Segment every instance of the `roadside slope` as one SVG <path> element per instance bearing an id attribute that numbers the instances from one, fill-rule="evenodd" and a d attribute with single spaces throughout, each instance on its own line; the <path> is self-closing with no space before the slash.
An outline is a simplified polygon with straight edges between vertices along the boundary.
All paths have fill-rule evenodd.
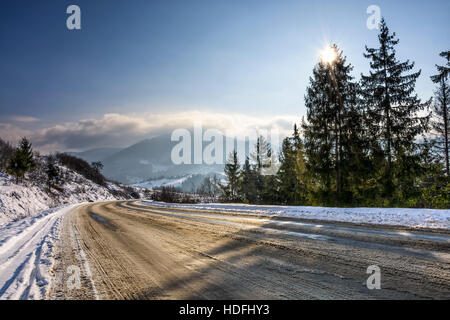
<path id="1" fill-rule="evenodd" d="M 63 180 L 61 184 L 49 190 L 46 182 L 42 177 L 39 179 L 29 176 L 21 181 L 17 184 L 14 178 L 9 175 L 0 172 L 0 228 L 12 222 L 17 221 L 23 218 L 35 215 L 52 208 L 76 203 L 115 200 L 120 200 L 132 198 L 129 192 L 125 190 L 119 185 L 109 183 L 105 186 L 99 185 L 77 173 L 63 166 L 59 166 Z"/>

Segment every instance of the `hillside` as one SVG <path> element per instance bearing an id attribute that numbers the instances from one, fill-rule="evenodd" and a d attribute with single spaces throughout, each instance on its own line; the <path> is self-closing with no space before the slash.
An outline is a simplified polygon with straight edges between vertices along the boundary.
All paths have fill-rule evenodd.
<path id="1" fill-rule="evenodd" d="M 42 169 L 47 159 L 43 157 L 37 159 L 38 167 L 33 173 L 27 175 L 17 183 L 15 178 L 3 172 L 0 172 L 0 226 L 4 225 L 22 218 L 35 215 L 52 208 L 78 203 L 96 201 L 117 200 L 124 199 L 137 198 L 139 194 L 137 189 L 124 186 L 107 181 L 104 187 L 86 178 L 82 175 L 59 164 L 55 164 L 60 171 L 61 179 L 59 184 L 49 188 Z"/>

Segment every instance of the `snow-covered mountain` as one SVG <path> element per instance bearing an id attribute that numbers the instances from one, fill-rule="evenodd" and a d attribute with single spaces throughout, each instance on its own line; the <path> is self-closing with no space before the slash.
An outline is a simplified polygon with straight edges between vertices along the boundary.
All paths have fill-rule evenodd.
<path id="1" fill-rule="evenodd" d="M 211 174 L 223 173 L 224 164 L 211 165 L 201 164 L 187 164 L 175 165 L 171 159 L 171 153 L 172 149 L 178 142 L 171 141 L 170 133 L 141 141 L 131 146 L 113 153 L 105 157 L 112 149 L 95 149 L 80 153 L 74 154 L 77 156 L 89 162 L 96 161 L 101 161 L 104 165 L 103 174 L 109 179 L 125 184 L 136 185 L 160 186 L 165 183 L 165 179 L 170 180 L 188 179 L 195 175 L 202 175 L 206 177 Z M 204 141 L 203 146 L 204 148 L 208 143 Z M 244 159 L 243 155 L 239 156 Z M 224 154 L 224 162 L 226 155 Z"/>
<path id="2" fill-rule="evenodd" d="M 156 179 L 152 179 L 139 183 L 133 184 L 133 186 L 143 188 L 147 188 L 149 189 L 163 187 L 173 187 L 178 189 L 183 192 L 194 193 L 199 189 L 204 182 L 205 178 L 211 178 L 215 176 L 221 183 L 225 184 L 225 180 L 223 172 L 211 172 L 206 174 L 202 173 L 196 174 L 189 174 L 179 177 L 164 178 Z"/>

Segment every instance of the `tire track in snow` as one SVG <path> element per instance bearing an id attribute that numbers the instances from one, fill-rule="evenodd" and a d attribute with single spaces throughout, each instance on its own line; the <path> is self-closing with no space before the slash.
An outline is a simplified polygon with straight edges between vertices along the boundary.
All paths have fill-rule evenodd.
<path id="1" fill-rule="evenodd" d="M 0 229 L 0 299 L 41 299 L 45 298 L 50 279 L 49 271 L 53 263 L 52 255 L 54 243 L 59 238 L 59 228 L 62 217 L 77 205 L 72 205 L 62 208 L 49 210 L 37 216 L 31 217 L 8 225 Z"/>

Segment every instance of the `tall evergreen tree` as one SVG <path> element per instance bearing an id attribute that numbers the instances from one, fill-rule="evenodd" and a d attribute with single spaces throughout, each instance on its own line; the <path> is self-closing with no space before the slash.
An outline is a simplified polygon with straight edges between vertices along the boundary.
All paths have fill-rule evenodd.
<path id="1" fill-rule="evenodd" d="M 280 167 L 277 175 L 279 187 L 279 198 L 281 203 L 285 205 L 294 204 L 295 202 L 295 196 L 297 189 L 297 177 L 295 171 L 295 166 L 296 160 L 293 146 L 290 138 L 286 137 L 283 141 L 279 158 L 280 163 Z"/>
<path id="2" fill-rule="evenodd" d="M 280 166 L 277 175 L 278 192 L 279 194 L 278 198 L 281 203 L 287 205 L 293 205 L 306 204 L 307 193 L 305 177 L 306 173 L 306 168 L 303 147 L 297 126 L 295 123 L 293 135 L 290 137 L 286 137 L 283 141 L 279 158 Z"/>
<path id="3" fill-rule="evenodd" d="M 421 72 L 406 74 L 414 68 L 414 63 L 409 61 L 401 62 L 396 58 L 395 47 L 399 41 L 394 33 L 391 34 L 383 18 L 380 25 L 380 32 L 378 36 L 379 48 L 367 48 L 364 56 L 370 60 L 371 71 L 368 76 L 362 75 L 361 81 L 363 98 L 367 108 L 368 132 L 380 144 L 374 148 L 382 150 L 385 162 L 382 169 L 383 196 L 390 198 L 395 190 L 395 179 L 398 185 L 402 184 L 407 185 L 412 170 L 395 170 L 394 163 L 400 161 L 405 161 L 401 166 L 405 169 L 406 164 L 411 163 L 409 157 L 414 155 L 417 150 L 416 139 L 419 135 L 425 132 L 428 124 L 429 116 L 419 116 L 418 113 L 428 108 L 430 101 L 422 103 L 415 93 L 415 83 Z M 408 165 L 408 169 L 412 168 Z"/>
<path id="4" fill-rule="evenodd" d="M 30 142 L 24 137 L 20 142 L 13 155 L 8 162 L 7 168 L 7 172 L 13 174 L 16 178 L 16 182 L 18 182 L 19 178 L 23 178 L 26 173 L 34 170 L 36 166 L 33 154 L 32 146 Z"/>
<path id="5" fill-rule="evenodd" d="M 259 203 L 263 202 L 263 196 L 265 185 L 265 177 L 266 172 L 271 165 L 273 160 L 272 157 L 272 152 L 270 143 L 263 137 L 265 136 L 259 135 L 255 144 L 255 149 L 250 155 L 251 160 L 254 164 L 254 167 L 256 183 L 255 182 L 257 197 L 256 202 Z"/>
<path id="6" fill-rule="evenodd" d="M 344 171 L 348 164 L 349 160 L 354 158 L 351 154 L 353 145 L 355 141 L 351 139 L 351 133 L 355 131 L 361 121 L 360 114 L 356 108 L 358 87 L 350 73 L 354 67 L 346 63 L 346 59 L 336 45 L 332 45 L 331 49 L 335 58 L 331 61 L 322 61 L 314 68 L 313 73 L 305 98 L 305 102 L 307 109 L 307 122 L 303 122 L 303 127 L 305 138 L 305 146 L 308 162 L 308 167 L 312 172 L 315 179 L 319 181 L 319 189 L 322 194 L 322 199 L 330 198 L 330 194 L 334 194 L 335 203 L 339 204 L 346 200 L 347 180 Z"/>
<path id="7" fill-rule="evenodd" d="M 258 198 L 256 186 L 256 181 L 257 177 L 256 172 L 252 166 L 248 157 L 247 156 L 245 162 L 241 171 L 241 184 L 240 193 L 244 201 L 248 203 L 256 203 Z"/>
<path id="8" fill-rule="evenodd" d="M 299 131 L 296 124 L 294 124 L 294 132 L 292 137 L 292 141 L 293 149 L 295 157 L 295 166 L 296 184 L 294 198 L 294 203 L 297 205 L 304 205 L 308 204 L 309 199 L 309 188 L 310 182 L 307 170 L 306 169 L 306 156 L 303 143 L 301 139 Z"/>
<path id="9" fill-rule="evenodd" d="M 225 200 L 231 202 L 238 201 L 239 199 L 240 170 L 240 166 L 236 150 L 230 153 L 224 168 L 224 172 L 226 176 L 227 181 L 227 185 L 220 185 L 223 192 Z"/>
<path id="10" fill-rule="evenodd" d="M 320 63 L 315 66 L 305 97 L 305 105 L 307 109 L 307 122 L 303 117 L 302 122 L 305 150 L 307 157 L 307 169 L 312 177 L 312 186 L 315 190 L 314 194 L 318 201 L 322 199 L 329 199 L 331 190 L 333 166 L 332 150 L 333 146 L 332 141 L 331 124 L 330 113 L 330 104 L 326 93 L 328 86 L 327 65 Z"/>
<path id="11" fill-rule="evenodd" d="M 446 51 L 439 54 L 447 59 L 447 66 L 442 66 L 436 65 L 438 70 L 438 74 L 431 77 L 432 81 L 438 84 L 439 86 L 435 93 L 435 99 L 433 108 L 434 114 L 432 121 L 432 128 L 437 137 L 437 147 L 439 150 L 439 155 L 444 159 L 446 176 L 450 177 L 450 162 L 449 158 L 450 138 L 450 112 L 449 107 L 450 91 L 450 87 L 448 83 L 448 78 L 450 67 L 450 51 Z"/>
<path id="12" fill-rule="evenodd" d="M 272 157 L 272 151 L 270 143 L 266 139 L 263 135 L 259 135 L 255 144 L 255 149 L 250 156 L 255 165 L 256 170 L 263 174 L 265 169 L 271 165 Z"/>
<path id="13" fill-rule="evenodd" d="M 55 163 L 56 161 L 54 157 L 51 156 L 47 158 L 47 164 L 45 170 L 45 172 L 47 176 L 47 182 L 49 189 L 55 185 L 55 184 L 59 184 L 61 174 L 59 169 L 56 165 Z"/>

